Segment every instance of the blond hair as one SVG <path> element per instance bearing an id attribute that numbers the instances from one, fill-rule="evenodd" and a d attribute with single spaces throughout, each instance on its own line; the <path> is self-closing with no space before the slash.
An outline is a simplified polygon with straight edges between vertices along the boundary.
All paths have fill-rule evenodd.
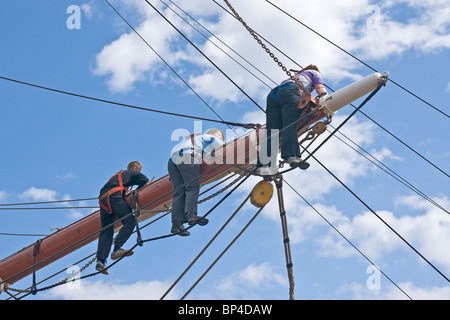
<path id="1" fill-rule="evenodd" d="M 212 135 L 218 132 L 221 134 L 222 138 L 223 141 L 224 137 L 224 134 L 222 130 L 214 128 L 208 130 L 204 133 L 207 134 L 208 134 Z"/>
<path id="2" fill-rule="evenodd" d="M 142 170 L 142 166 L 139 161 L 133 161 L 129 163 L 127 167 L 127 170 L 131 170 L 140 172 Z"/>

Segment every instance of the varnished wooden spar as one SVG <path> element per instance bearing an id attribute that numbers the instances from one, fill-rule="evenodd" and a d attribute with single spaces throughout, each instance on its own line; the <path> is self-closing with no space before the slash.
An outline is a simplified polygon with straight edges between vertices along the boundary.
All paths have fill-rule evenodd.
<path id="1" fill-rule="evenodd" d="M 36 259 L 36 271 L 97 239 L 101 228 L 99 209 L 88 216 L 67 226 L 59 231 L 44 238 L 41 241 Z M 32 273 L 34 244 L 31 245 L 8 257 L 0 261 L 0 278 L 4 280 L 10 285 Z M 170 207 L 172 186 L 167 175 L 138 190 L 136 199 L 138 207 L 145 206 L 145 210 L 158 210 L 165 207 Z M 231 164 L 222 164 L 202 165 L 202 170 L 203 174 L 200 179 L 202 185 L 210 183 L 231 172 L 235 169 Z M 245 141 L 249 144 L 249 137 L 247 136 L 228 144 L 217 152 L 216 157 L 228 154 L 232 155 L 234 150 Z M 139 219 L 141 221 L 149 218 L 156 213 L 142 214 Z M 116 229 L 121 225 L 120 222 L 116 222 Z M 232 163 L 232 159 L 221 158 Z M 130 203 L 129 195 L 126 200 Z"/>
<path id="2" fill-rule="evenodd" d="M 42 239 L 36 259 L 36 271 L 90 243 L 98 239 L 101 226 L 99 214 L 99 209 L 91 214 Z M 238 172 L 245 173 L 241 168 L 246 169 L 256 164 L 257 147 L 257 136 L 263 137 L 266 129 L 259 129 L 247 135 L 230 142 L 216 150 L 214 159 L 215 163 L 210 164 L 202 163 L 200 182 L 204 185 L 214 182 L 230 173 Z M 140 215 L 139 220 L 143 221 L 157 214 L 149 211 L 160 210 L 171 206 L 172 194 L 172 186 L 168 174 L 137 191 L 136 203 L 138 207 L 145 207 L 144 213 Z M 7 284 L 12 284 L 33 273 L 33 258 L 34 244 L 31 245 L 12 255 L 0 261 L 0 278 L 6 280 Z M 323 112 L 307 123 L 315 122 L 324 117 Z M 116 222 L 115 231 L 121 226 L 120 222 Z M 126 201 L 131 202 L 128 195 Z M 222 161 L 216 159 L 225 159 Z"/>
<path id="3" fill-rule="evenodd" d="M 101 227 L 99 210 L 40 240 L 40 245 L 35 258 L 35 270 L 38 270 L 90 243 L 98 238 Z M 202 163 L 201 168 L 201 175 L 200 179 L 201 185 L 206 185 L 234 172 L 242 174 L 244 170 L 252 167 L 256 162 L 258 140 L 262 139 L 265 129 L 258 129 L 245 136 L 236 139 L 217 149 L 214 159 L 224 159 L 215 163 Z M 311 104 L 316 111 L 313 116 L 300 121 L 297 126 L 298 137 L 309 129 L 313 124 L 347 104 L 375 89 L 384 79 L 382 75 L 375 73 L 329 95 L 321 98 L 322 103 L 317 101 L 311 96 L 301 101 L 301 104 Z M 172 196 L 172 186 L 167 175 L 138 190 L 136 199 L 138 207 L 145 207 L 146 212 L 140 215 L 139 220 L 143 221 L 155 215 L 151 210 L 159 210 L 170 207 Z M 10 285 L 33 273 L 35 244 L 31 245 L 7 257 L 0 261 L 0 281 Z M 121 225 L 118 221 L 115 227 L 116 231 Z M 0 285 L 0 292 L 4 289 L 4 285 Z M 127 201 L 131 203 L 128 195 Z M 165 158 L 160 161 L 167 161 Z"/>

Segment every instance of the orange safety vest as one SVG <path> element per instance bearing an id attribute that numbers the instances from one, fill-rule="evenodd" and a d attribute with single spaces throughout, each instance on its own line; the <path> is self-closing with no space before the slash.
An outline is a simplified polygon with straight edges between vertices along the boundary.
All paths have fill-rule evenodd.
<path id="1" fill-rule="evenodd" d="M 113 188 L 109 190 L 100 196 L 99 197 L 99 203 L 100 207 L 104 209 L 109 214 L 113 213 L 110 202 L 110 195 L 118 191 L 124 192 L 130 188 L 123 185 L 123 181 L 122 174 L 124 170 L 121 170 L 110 178 L 109 181 L 113 179 L 116 176 L 118 176 L 119 186 Z M 107 205 L 103 204 L 102 201 L 105 197 L 106 199 Z"/>

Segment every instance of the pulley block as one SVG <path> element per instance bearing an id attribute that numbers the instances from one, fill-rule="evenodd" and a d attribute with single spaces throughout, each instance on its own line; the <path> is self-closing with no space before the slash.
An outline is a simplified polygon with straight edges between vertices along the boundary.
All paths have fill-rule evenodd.
<path id="1" fill-rule="evenodd" d="M 323 133 L 326 129 L 327 128 L 327 124 L 324 122 L 319 122 L 315 124 L 312 129 L 313 133 L 318 135 Z"/>
<path id="2" fill-rule="evenodd" d="M 260 208 L 266 205 L 270 200 L 273 194 L 273 186 L 271 182 L 265 181 L 264 180 L 257 183 L 251 192 L 250 201 L 254 206 Z"/>

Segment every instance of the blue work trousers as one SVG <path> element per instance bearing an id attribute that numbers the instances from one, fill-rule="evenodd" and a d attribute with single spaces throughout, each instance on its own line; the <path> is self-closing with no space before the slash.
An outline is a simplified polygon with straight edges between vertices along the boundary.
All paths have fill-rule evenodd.
<path id="1" fill-rule="evenodd" d="M 112 224 L 116 215 L 120 218 L 127 217 L 121 220 L 122 226 L 114 242 L 115 247 L 122 247 L 132 234 L 135 226 L 135 217 L 129 214 L 133 211 L 132 210 L 126 201 L 122 196 L 116 196 L 114 193 L 110 198 L 110 202 L 113 213 L 108 213 L 102 207 L 100 210 L 100 215 L 102 228 L 111 224 L 111 226 L 101 231 L 99 236 L 97 254 L 97 259 L 105 263 L 110 251 L 113 240 L 114 230 L 114 226 Z M 120 194 L 120 191 L 115 193 Z"/>
<path id="2" fill-rule="evenodd" d="M 199 176 L 200 174 L 200 165 L 195 162 L 175 164 L 169 159 L 168 164 L 168 170 L 170 179 L 173 187 L 172 210 L 172 222 L 187 222 L 186 215 L 188 213 L 197 213 L 197 208 L 200 186 Z"/>
<path id="3" fill-rule="evenodd" d="M 281 156 L 284 160 L 290 157 L 300 157 L 300 148 L 298 143 L 297 132 L 295 123 L 299 118 L 303 110 L 298 110 L 298 104 L 301 98 L 298 86 L 294 83 L 286 83 L 275 88 L 268 94 L 266 108 L 266 132 L 265 137 L 261 144 L 260 153 L 264 154 L 270 159 L 270 163 L 262 163 L 259 156 L 258 161 L 258 166 L 267 165 L 276 166 L 276 161 L 278 150 L 273 150 L 272 141 L 272 136 L 275 132 L 274 138 L 278 137 L 277 130 L 281 139 Z"/>

